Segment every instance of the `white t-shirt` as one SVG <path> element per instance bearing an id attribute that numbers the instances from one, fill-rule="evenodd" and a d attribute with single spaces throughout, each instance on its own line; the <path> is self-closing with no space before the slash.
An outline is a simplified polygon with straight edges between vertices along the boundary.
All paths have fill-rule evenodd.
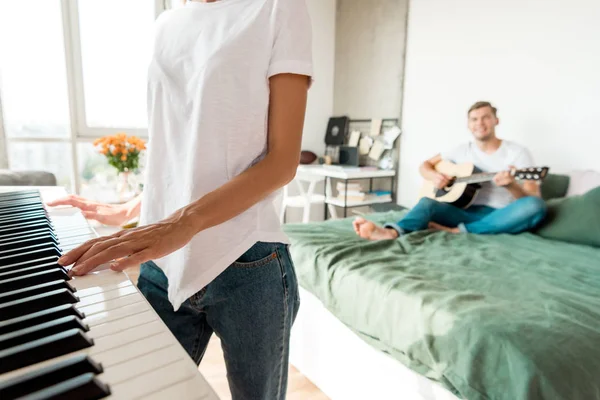
<path id="1" fill-rule="evenodd" d="M 441 154 L 442 159 L 456 163 L 462 163 L 466 162 L 473 163 L 477 168 L 483 172 L 497 172 L 508 170 L 511 165 L 517 168 L 522 168 L 533 167 L 533 159 L 529 151 L 524 147 L 510 141 L 503 140 L 499 148 L 493 154 L 488 154 L 484 152 L 474 143 L 467 143 L 459 146 L 447 152 Z M 501 208 L 506 206 L 516 199 L 506 188 L 496 186 L 493 182 L 481 183 L 482 188 L 479 191 L 472 205 L 482 205 L 497 208 Z"/>
<path id="2" fill-rule="evenodd" d="M 140 224 L 155 223 L 220 187 L 262 159 L 266 153 L 269 99 L 269 77 L 282 73 L 290 73 L 312 76 L 312 44 L 311 25 L 305 0 L 222 0 L 210 3 L 188 2 L 185 7 L 164 12 L 156 21 L 154 53 L 148 73 L 149 146 Z M 169 281 L 168 296 L 176 311 L 186 299 L 202 289 L 258 241 L 290 243 L 280 226 L 273 202 L 275 194 L 235 218 L 196 235 L 186 247 L 154 262 L 165 272 Z"/>

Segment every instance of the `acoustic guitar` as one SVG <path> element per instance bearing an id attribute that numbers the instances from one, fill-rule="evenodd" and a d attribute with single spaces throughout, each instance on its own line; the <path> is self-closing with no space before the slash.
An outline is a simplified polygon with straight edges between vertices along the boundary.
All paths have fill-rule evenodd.
<path id="1" fill-rule="evenodd" d="M 425 197 L 448 203 L 460 208 L 467 208 L 473 203 L 478 191 L 481 187 L 480 183 L 491 181 L 498 172 L 482 172 L 475 167 L 472 163 L 455 164 L 447 161 L 441 161 L 435 167 L 436 170 L 444 175 L 453 177 L 449 186 L 442 189 L 436 188 L 433 182 L 427 181 L 424 183 L 420 192 L 420 198 Z M 548 175 L 549 167 L 530 167 L 532 168 L 516 169 L 509 172 L 518 180 L 541 181 Z"/>

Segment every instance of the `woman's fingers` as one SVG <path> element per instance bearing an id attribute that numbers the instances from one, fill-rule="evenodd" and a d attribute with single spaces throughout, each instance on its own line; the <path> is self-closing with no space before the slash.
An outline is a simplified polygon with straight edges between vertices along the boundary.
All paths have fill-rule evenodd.
<path id="1" fill-rule="evenodd" d="M 116 259 L 129 256 L 135 254 L 136 252 L 133 248 L 130 243 L 125 242 L 105 249 L 94 254 L 84 261 L 75 265 L 71 270 L 71 275 L 84 275 L 101 265 L 112 261 Z"/>
<path id="2" fill-rule="evenodd" d="M 96 243 L 102 239 L 98 238 L 86 242 L 65 254 L 57 260 L 58 264 L 62 266 L 66 266 L 70 265 L 74 263 Z"/>
<path id="3" fill-rule="evenodd" d="M 101 239 L 104 239 L 95 243 L 90 247 L 82 254 L 79 257 L 75 262 L 74 269 L 86 263 L 86 261 L 107 249 L 115 247 L 123 243 L 123 239 L 116 237 L 105 237 Z"/>
<path id="4" fill-rule="evenodd" d="M 100 243 L 117 238 L 123 235 L 126 231 L 122 230 L 110 236 L 102 237 L 90 240 L 86 242 L 74 249 L 65 254 L 61 257 L 57 261 L 59 265 L 66 266 L 76 263 L 90 248 L 98 243 Z"/>
<path id="5" fill-rule="evenodd" d="M 115 271 L 122 271 L 126 269 L 131 267 L 135 267 L 153 258 L 152 252 L 149 248 L 128 257 L 117 260 L 114 262 L 112 262 L 110 268 Z"/>
<path id="6" fill-rule="evenodd" d="M 79 196 L 74 195 L 70 195 L 65 197 L 52 201 L 46 203 L 46 205 L 50 207 L 54 207 L 64 205 L 66 205 L 78 208 L 82 210 L 89 210 L 95 208 L 96 204 Z"/>

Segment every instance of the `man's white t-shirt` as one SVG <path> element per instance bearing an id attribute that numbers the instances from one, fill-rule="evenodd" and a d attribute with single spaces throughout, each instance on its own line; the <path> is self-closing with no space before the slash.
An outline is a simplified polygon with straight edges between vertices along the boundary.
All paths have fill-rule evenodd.
<path id="1" fill-rule="evenodd" d="M 477 145 L 472 142 L 461 145 L 451 150 L 441 154 L 442 159 L 456 163 L 462 163 L 466 162 L 473 163 L 477 168 L 483 172 L 498 172 L 508 170 L 511 165 L 519 169 L 522 168 L 533 167 L 533 159 L 530 153 L 526 148 L 511 141 L 503 140 L 499 148 L 493 154 L 488 154 L 479 149 Z M 481 205 L 496 208 L 501 208 L 506 206 L 515 200 L 514 196 L 505 188 L 496 186 L 493 182 L 485 182 L 479 191 L 472 205 Z"/>
<path id="2" fill-rule="evenodd" d="M 269 103 L 269 77 L 288 72 L 312 77 L 312 50 L 311 24 L 305 0 L 221 0 L 214 2 L 188 2 L 184 7 L 165 12 L 157 19 L 153 56 L 148 73 L 149 148 L 140 224 L 155 223 L 220 187 L 262 159 L 266 153 Z M 196 235 L 187 246 L 155 262 L 165 273 L 169 281 L 168 296 L 176 311 L 185 300 L 208 284 L 258 241 L 290 243 L 280 227 L 273 202 L 275 194 L 235 218 Z"/>

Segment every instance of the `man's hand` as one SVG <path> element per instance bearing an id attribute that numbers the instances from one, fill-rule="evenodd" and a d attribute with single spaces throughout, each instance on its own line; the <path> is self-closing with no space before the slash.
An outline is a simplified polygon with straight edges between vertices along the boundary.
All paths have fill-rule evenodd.
<path id="1" fill-rule="evenodd" d="M 82 211 L 83 216 L 87 219 L 95 220 L 103 224 L 113 226 L 119 226 L 123 224 L 133 217 L 132 213 L 133 211 L 134 205 L 129 203 L 117 205 L 100 203 L 74 195 L 70 195 L 63 198 L 47 203 L 47 206 L 52 207 L 66 205 L 78 208 Z"/>
<path id="2" fill-rule="evenodd" d="M 434 177 L 433 182 L 436 188 L 438 189 L 442 189 L 450 185 L 452 178 L 446 175 L 440 173 L 436 173 Z"/>
<path id="3" fill-rule="evenodd" d="M 69 274 L 78 276 L 86 274 L 101 265 L 110 262 L 110 269 L 117 271 L 121 271 L 127 268 L 135 266 L 150 260 L 163 257 L 185 246 L 196 233 L 184 220 L 184 218 L 177 212 L 175 215 L 158 223 L 132 229 L 121 231 L 111 236 L 103 237 L 91 240 L 76 248 L 66 254 L 58 260 L 59 264 L 65 266 L 74 264 Z"/>
<path id="4" fill-rule="evenodd" d="M 516 168 L 512 166 L 510 166 L 510 171 L 504 171 L 497 173 L 494 177 L 493 181 L 496 185 L 500 187 L 504 187 L 513 186 L 516 182 L 515 178 L 514 177 L 511 172 Z"/>

